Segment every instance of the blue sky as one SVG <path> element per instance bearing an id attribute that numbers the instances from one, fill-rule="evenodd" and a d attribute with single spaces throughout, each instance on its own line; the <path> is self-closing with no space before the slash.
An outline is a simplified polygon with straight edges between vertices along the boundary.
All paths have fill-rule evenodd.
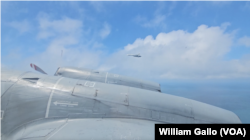
<path id="1" fill-rule="evenodd" d="M 163 90 L 168 93 L 198 100 L 234 111 L 243 117 L 244 122 L 250 123 L 250 101 L 250 86 L 250 9 L 250 2 L 155 2 L 66 2 L 57 2 L 53 1 L 47 2 L 13 2 L 1 1 L 1 65 L 4 66 L 24 70 L 31 70 L 29 63 L 35 63 L 51 75 L 55 72 L 58 66 L 69 66 L 82 67 L 101 70 L 140 78 L 150 80 L 161 83 Z M 233 108 L 225 102 L 233 100 L 243 103 Z M 218 89 L 209 94 L 211 99 L 202 98 L 204 94 L 197 95 L 202 92 L 208 94 L 209 89 Z M 139 53 L 143 56 L 140 58 L 126 57 L 130 53 L 135 54 Z M 63 51 L 63 55 L 61 58 L 61 51 Z"/>
<path id="2" fill-rule="evenodd" d="M 53 73 L 58 66 L 65 65 L 73 65 L 79 67 L 89 67 L 95 69 L 112 71 L 124 74 L 138 75 L 143 78 L 146 75 L 153 75 L 149 78 L 164 79 L 190 79 L 231 78 L 245 78 L 250 76 L 249 58 L 250 50 L 249 20 L 250 4 L 249 0 L 234 1 L 232 0 L 203 0 L 205 1 L 191 0 L 182 1 L 174 0 L 143 1 L 141 0 L 92 0 L 86 1 L 66 0 L 30 1 L 0 0 L 0 25 L 1 65 L 13 67 L 18 67 L 26 70 L 30 61 L 45 68 L 49 73 Z M 144 57 L 140 60 L 126 57 L 126 53 L 141 53 Z M 63 49 L 63 58 L 59 57 Z M 124 63 L 117 63 L 122 60 Z M 147 63 L 153 65 L 144 65 Z"/>

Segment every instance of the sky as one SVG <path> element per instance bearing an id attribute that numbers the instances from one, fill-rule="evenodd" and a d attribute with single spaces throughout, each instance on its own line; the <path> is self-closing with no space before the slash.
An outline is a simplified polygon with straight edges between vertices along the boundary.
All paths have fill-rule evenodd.
<path id="1" fill-rule="evenodd" d="M 111 1 L 107 2 L 67 1 L 60 2 L 54 1 L 42 1 L 38 2 L 26 1 L 15 2 L 1 1 L 1 66 L 24 70 L 33 71 L 28 64 L 33 63 L 37 65 L 50 75 L 54 74 L 58 67 L 69 66 L 107 71 L 137 78 L 154 81 L 160 83 L 163 92 L 204 102 L 230 110 L 236 113 L 244 123 L 250 123 L 250 11 L 250 2 L 221 2 L 217 1 L 195 2 L 178 2 L 166 1 L 154 2 L 150 1 L 142 2 L 137 1 L 123 2 Z M 138 58 L 126 56 L 129 54 L 139 54 L 143 57 Z"/>

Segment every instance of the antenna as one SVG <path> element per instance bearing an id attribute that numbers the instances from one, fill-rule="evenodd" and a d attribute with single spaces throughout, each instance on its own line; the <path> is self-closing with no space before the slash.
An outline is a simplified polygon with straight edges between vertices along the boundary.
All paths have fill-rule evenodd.
<path id="1" fill-rule="evenodd" d="M 63 50 L 61 50 L 61 57 L 60 62 L 61 60 L 59 67 L 62 65 L 63 61 L 62 58 L 63 60 L 62 56 L 63 58 Z"/>

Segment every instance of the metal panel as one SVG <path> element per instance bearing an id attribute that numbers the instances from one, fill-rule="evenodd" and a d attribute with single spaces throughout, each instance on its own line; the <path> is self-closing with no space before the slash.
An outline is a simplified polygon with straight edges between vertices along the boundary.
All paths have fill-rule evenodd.
<path id="1" fill-rule="evenodd" d="M 134 119 L 119 119 L 113 118 L 111 119 L 89 119 L 69 120 L 66 126 L 64 127 L 54 135 L 51 139 L 63 139 L 61 138 L 68 139 L 109 139 L 122 140 L 126 139 L 130 140 L 135 139 L 143 140 L 150 139 L 154 139 L 154 124 L 158 122 Z"/>
<path id="2" fill-rule="evenodd" d="M 106 71 L 105 73 L 103 72 L 96 71 L 92 71 L 90 75 L 88 80 L 93 81 L 99 82 L 103 82 L 104 84 L 106 76 Z"/>
<path id="3" fill-rule="evenodd" d="M 138 118 L 142 118 L 145 119 L 150 120 L 152 119 L 152 115 L 151 110 L 137 107 L 132 106 L 128 106 L 128 115 L 132 117 Z"/>
<path id="4" fill-rule="evenodd" d="M 192 102 L 192 106 L 194 117 L 197 120 L 201 120 L 205 122 L 209 122 L 220 123 L 222 122 L 227 123 L 232 121 L 233 120 L 239 120 L 239 118 L 233 112 L 217 107 L 213 106 L 203 103 L 196 101 L 193 100 Z"/>
<path id="5" fill-rule="evenodd" d="M 73 95 L 84 97 L 85 97 L 102 101 L 107 101 L 129 105 L 129 98 L 128 91 L 128 87 L 122 86 L 118 86 L 106 84 L 94 82 L 79 80 L 76 86 L 75 87 Z M 122 91 L 120 92 L 116 93 L 118 92 L 116 91 Z"/>
<path id="6" fill-rule="evenodd" d="M 97 90 L 95 86 L 96 84 L 97 83 L 88 81 L 80 80 L 79 80 L 75 86 L 74 90 L 73 95 L 84 97 L 90 98 L 94 98 L 96 96 Z"/>
<path id="7" fill-rule="evenodd" d="M 56 87 L 56 89 L 61 91 L 66 92 L 72 93 L 76 84 L 78 80 L 76 79 L 68 79 L 62 78 L 64 79 L 60 80 L 60 82 Z"/>
<path id="8" fill-rule="evenodd" d="M 43 77 L 38 80 L 37 83 L 38 86 L 52 89 L 54 88 L 54 86 L 58 79 L 60 79 L 60 77 L 59 77 L 45 76 L 47 77 Z"/>
<path id="9" fill-rule="evenodd" d="M 21 140 L 25 140 L 30 139 L 34 140 L 37 139 L 42 140 L 50 138 L 51 136 L 52 135 L 58 131 L 67 123 L 68 119 L 58 119 L 52 118 L 54 119 L 40 119 L 33 121 L 30 122 L 24 125 L 19 127 L 7 135 L 2 136 L 2 139 L 6 139 L 17 140 L 15 139 Z"/>
<path id="10" fill-rule="evenodd" d="M 171 113 L 183 115 L 189 117 L 193 117 L 192 108 L 185 106 L 185 104 L 190 104 L 189 100 L 185 99 L 185 98 L 173 96 L 174 95 L 163 94 L 155 92 L 155 94 L 152 94 L 152 91 L 146 90 L 142 90 L 135 88 L 130 87 L 129 89 L 130 101 L 130 105 L 140 107 L 144 107 L 149 109 L 156 110 L 164 112 L 171 112 Z M 157 104 L 153 103 L 156 102 L 157 102 Z"/>
<path id="11" fill-rule="evenodd" d="M 106 83 L 111 84 L 118 84 L 119 86 L 119 75 L 110 73 L 107 73 L 106 82 Z M 120 85 L 121 85 L 121 84 L 120 83 Z"/>
<path id="12" fill-rule="evenodd" d="M 109 84 L 99 83 L 98 82 L 97 88 L 98 92 L 97 90 L 97 96 L 95 97 L 97 100 L 101 100 L 113 102 L 122 104 L 127 105 L 129 105 L 129 100 L 128 87 L 122 86 L 117 86 Z"/>
<path id="13" fill-rule="evenodd" d="M 95 101 L 95 100 L 83 97 L 79 98 L 79 96 L 73 96 L 70 94 L 66 94 L 59 91 L 55 91 L 52 98 L 50 108 L 48 117 L 66 117 L 71 116 L 74 114 L 92 114 L 93 112 L 93 108 Z"/>
<path id="14" fill-rule="evenodd" d="M 6 81 L 2 81 L 1 84 L 1 97 L 14 83 L 15 82 Z"/>
<path id="15" fill-rule="evenodd" d="M 41 120 L 33 122 L 23 127 L 16 130 L 7 136 L 2 139 L 20 139 L 22 140 L 28 138 L 35 139 L 37 138 L 51 140 L 72 139 L 76 140 L 85 139 L 113 139 L 118 140 L 131 139 L 154 139 L 154 124 L 160 122 L 153 121 L 133 119 L 125 119 L 117 118 L 107 119 L 92 118 L 88 119 L 53 119 Z"/>
<path id="16" fill-rule="evenodd" d="M 2 120 L 4 115 L 4 111 L 2 110 L 0 110 L 0 120 Z"/>
<path id="17" fill-rule="evenodd" d="M 33 138 L 44 137 L 51 133 L 54 129 L 52 128 L 48 128 L 46 129 L 41 129 L 34 131 L 33 131 L 29 134 L 23 137 L 23 139 L 28 139 Z"/>
<path id="18" fill-rule="evenodd" d="M 131 78 L 123 76 L 119 76 L 119 82 L 116 84 L 123 85 L 124 85 L 132 87 L 142 88 L 141 84 L 138 80 Z"/>
<path id="19" fill-rule="evenodd" d="M 73 78 L 77 79 L 88 80 L 89 76 L 90 75 L 92 70 L 86 69 L 71 68 L 65 67 L 61 67 L 63 68 L 58 68 L 57 73 L 56 71 L 55 76 L 60 76 Z"/>
<path id="20" fill-rule="evenodd" d="M 45 114 L 46 108 L 47 103 L 50 91 L 50 89 L 43 89 L 35 88 L 27 86 L 23 86 L 20 84 L 16 84 L 6 93 L 11 95 L 8 101 L 8 103 L 4 111 L 4 117 L 2 121 L 2 128 L 2 133 L 6 133 L 11 131 L 12 130 L 16 127 L 22 124 L 36 119 L 43 118 Z"/>
<path id="21" fill-rule="evenodd" d="M 160 118 L 160 112 L 155 110 L 152 110 L 152 118 L 156 120 L 159 120 Z"/>

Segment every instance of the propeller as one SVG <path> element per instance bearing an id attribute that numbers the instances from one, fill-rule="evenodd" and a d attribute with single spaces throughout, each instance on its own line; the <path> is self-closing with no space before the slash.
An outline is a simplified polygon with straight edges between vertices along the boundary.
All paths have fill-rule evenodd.
<path id="1" fill-rule="evenodd" d="M 40 68 L 34 64 L 31 63 L 30 65 L 31 67 L 32 68 L 37 71 L 44 74 L 48 74 L 46 73 Z"/>
<path id="2" fill-rule="evenodd" d="M 31 68 L 32 68 L 37 71 L 44 74 L 48 74 L 41 69 L 41 68 L 36 65 L 32 63 L 30 63 Z M 60 64 L 61 66 L 63 62 L 62 60 L 63 54 L 63 50 L 61 50 L 61 60 L 60 60 L 58 69 L 60 68 Z"/>

